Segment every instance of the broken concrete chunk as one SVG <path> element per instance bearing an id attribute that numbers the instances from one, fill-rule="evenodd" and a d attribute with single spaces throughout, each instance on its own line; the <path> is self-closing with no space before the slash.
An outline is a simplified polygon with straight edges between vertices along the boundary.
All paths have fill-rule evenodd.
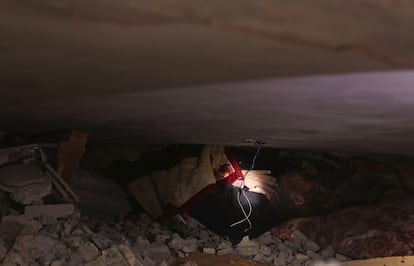
<path id="1" fill-rule="evenodd" d="M 32 219 L 25 215 L 16 216 L 14 215 L 10 215 L 2 217 L 0 228 L 0 237 L 9 243 L 12 243 L 18 235 L 23 234 L 33 234 L 39 232 L 42 226 L 39 222 Z"/>
<path id="2" fill-rule="evenodd" d="M 348 260 L 348 258 L 341 254 L 337 253 L 336 255 L 335 253 L 335 259 L 339 261 L 340 262 L 344 262 Z"/>
<path id="3" fill-rule="evenodd" d="M 320 246 L 316 243 L 312 241 L 307 239 L 308 240 L 304 240 L 303 239 L 302 244 L 305 250 L 310 250 L 316 252 L 318 252 L 320 250 Z"/>
<path id="4" fill-rule="evenodd" d="M 274 258 L 273 264 L 279 266 L 283 266 L 287 265 L 287 257 L 286 257 L 282 255 L 278 255 L 278 256 Z"/>
<path id="5" fill-rule="evenodd" d="M 81 245 L 82 241 L 82 238 L 79 236 L 72 236 L 74 237 L 70 237 L 66 239 L 67 242 L 70 247 L 77 248 Z"/>
<path id="6" fill-rule="evenodd" d="M 308 256 L 314 260 L 316 260 L 320 259 L 320 255 L 315 252 L 311 250 L 307 250 L 306 253 L 307 257 Z"/>
<path id="7" fill-rule="evenodd" d="M 19 254 L 19 252 L 14 250 L 10 250 L 7 254 L 2 263 L 2 265 L 29 265 L 28 261 L 23 257 Z"/>
<path id="8" fill-rule="evenodd" d="M 172 239 L 169 243 L 169 245 L 172 249 L 177 250 L 181 250 L 184 244 L 184 239 L 179 236 L 178 234 L 174 234 L 172 237 Z"/>
<path id="9" fill-rule="evenodd" d="M 264 255 L 260 253 L 259 253 L 257 254 L 253 257 L 254 262 L 255 261 L 259 261 L 257 262 L 262 261 L 263 261 L 264 257 Z"/>
<path id="10" fill-rule="evenodd" d="M 89 262 L 97 258 L 100 254 L 100 252 L 94 244 L 90 242 L 87 242 L 82 244 L 78 247 L 77 252 L 84 262 Z"/>
<path id="11" fill-rule="evenodd" d="M 216 254 L 216 250 L 213 248 L 203 248 L 203 253 L 207 254 L 214 255 Z"/>
<path id="12" fill-rule="evenodd" d="M 117 247 L 124 258 L 129 264 L 131 266 L 135 266 L 136 264 L 136 259 L 135 255 L 129 247 L 125 245 L 121 245 Z"/>
<path id="13" fill-rule="evenodd" d="M 155 242 L 160 243 L 166 243 L 167 239 L 168 241 L 170 237 L 168 234 L 164 234 L 160 233 L 162 234 L 157 234 L 155 240 Z"/>
<path id="14" fill-rule="evenodd" d="M 151 244 L 153 245 L 142 246 L 138 246 L 137 248 L 139 252 L 140 253 L 149 257 L 153 259 L 158 259 L 162 260 L 166 259 L 167 260 L 170 258 L 171 254 L 171 253 L 167 245 L 161 244 Z"/>
<path id="15" fill-rule="evenodd" d="M 293 250 L 283 243 L 280 243 L 278 246 L 278 250 L 281 252 L 283 252 L 287 254 L 293 254 Z"/>
<path id="16" fill-rule="evenodd" d="M 112 266 L 128 266 L 130 265 L 124 258 L 120 252 L 116 247 L 113 247 L 102 251 L 102 254 L 105 258 L 105 264 L 103 265 Z"/>
<path id="17" fill-rule="evenodd" d="M 111 241 L 97 234 L 92 237 L 91 238 L 92 242 L 101 250 L 108 249 L 110 247 L 111 243 Z"/>
<path id="18" fill-rule="evenodd" d="M 272 252 L 271 248 L 269 246 L 265 245 L 260 245 L 259 252 L 264 255 L 267 256 L 269 256 Z"/>
<path id="19" fill-rule="evenodd" d="M 248 236 L 245 236 L 237 246 L 236 249 L 239 255 L 244 256 L 252 256 L 257 254 L 259 250 L 259 245 L 257 242 L 250 240 Z"/>
<path id="20" fill-rule="evenodd" d="M 27 164 L 23 164 L 7 165 L 0 168 L 0 189 L 4 190 L 10 193 L 10 198 L 19 203 L 24 204 L 31 204 L 34 202 L 39 202 L 45 196 L 50 194 L 52 187 L 51 182 L 51 177 L 36 165 L 29 163 Z"/>
<path id="21" fill-rule="evenodd" d="M 14 244 L 13 249 L 20 252 L 21 256 L 32 259 L 36 259 L 42 265 L 49 265 L 53 260 L 58 259 L 64 259 L 68 258 L 68 253 L 65 245 L 56 239 L 48 236 L 40 235 L 25 235 L 23 236 L 18 236 Z"/>
<path id="22" fill-rule="evenodd" d="M 41 183 L 50 180 L 50 176 L 49 176 L 38 166 L 34 164 L 29 163 L 27 164 L 19 164 L 7 165 L 0 168 L 0 184 L 11 187 L 22 187 L 37 183 Z"/>
<path id="23" fill-rule="evenodd" d="M 299 253 L 295 255 L 294 258 L 299 261 L 308 260 L 309 258 L 308 256 L 304 254 Z"/>
<path id="24" fill-rule="evenodd" d="M 75 208 L 73 204 L 55 204 L 53 205 L 37 205 L 25 206 L 25 215 L 35 218 L 47 218 L 45 217 L 60 218 L 67 217 L 75 213 Z"/>
<path id="25" fill-rule="evenodd" d="M 335 253 L 334 249 L 330 246 L 328 247 L 322 251 L 320 253 L 323 259 L 329 259 L 334 257 Z"/>
<path id="26" fill-rule="evenodd" d="M 264 245 L 268 245 L 273 242 L 273 237 L 270 231 L 267 231 L 267 232 L 255 239 L 255 241 L 259 243 L 260 244 Z"/>
<path id="27" fill-rule="evenodd" d="M 16 202 L 20 203 L 25 205 L 34 203 L 40 201 L 44 197 L 50 194 L 52 190 L 52 185 L 51 181 L 45 181 L 43 182 L 30 184 L 22 187 L 14 187 L 12 191 L 10 193 L 10 198 Z"/>
<path id="28" fill-rule="evenodd" d="M 136 240 L 136 243 L 134 243 L 138 246 L 145 246 L 150 244 L 150 242 L 146 239 L 141 236 L 138 236 Z"/>
<path id="29" fill-rule="evenodd" d="M 220 256 L 224 255 L 231 254 L 233 253 L 233 249 L 230 247 L 228 247 L 217 251 L 217 255 L 221 255 Z"/>
<path id="30" fill-rule="evenodd" d="M 193 238 L 189 238 L 191 239 L 185 239 L 183 245 L 182 250 L 183 252 L 188 253 L 193 252 L 197 250 L 197 240 Z"/>

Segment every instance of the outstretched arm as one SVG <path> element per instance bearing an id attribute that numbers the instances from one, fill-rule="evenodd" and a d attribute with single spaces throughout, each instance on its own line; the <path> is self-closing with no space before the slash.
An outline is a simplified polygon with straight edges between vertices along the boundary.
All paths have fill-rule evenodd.
<path id="1" fill-rule="evenodd" d="M 242 170 L 243 175 L 245 180 L 238 180 L 232 184 L 234 186 L 243 188 L 243 183 L 244 181 L 244 186 L 248 187 L 250 192 L 260 193 L 264 195 L 271 201 L 276 201 L 279 199 L 278 192 L 278 186 L 277 179 L 269 174 L 272 172 L 268 170 L 252 170 L 248 171 L 246 170 Z"/>

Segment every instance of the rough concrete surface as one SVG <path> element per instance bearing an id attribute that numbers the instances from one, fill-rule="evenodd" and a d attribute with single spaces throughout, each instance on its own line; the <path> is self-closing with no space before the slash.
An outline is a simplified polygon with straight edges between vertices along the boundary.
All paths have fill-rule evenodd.
<path id="1" fill-rule="evenodd" d="M 399 70 L 413 67 L 414 22 L 414 3 L 410 0 L 323 0 L 307 1 L 257 0 L 209 1 L 193 0 L 157 1 L 139 0 L 125 1 L 103 0 L 73 1 L 57 0 L 24 1 L 0 0 L 0 115 L 3 130 L 20 133 L 62 128 L 80 128 L 92 132 L 91 137 L 116 142 L 130 142 L 209 143 L 239 145 L 245 138 L 263 138 L 269 146 L 308 149 L 328 149 L 396 153 L 412 153 L 412 72 L 338 76 L 342 73 Z M 296 79 L 249 82 L 245 81 L 311 75 L 316 77 Z M 217 86 L 195 86 L 203 84 L 222 84 Z M 317 76 L 330 73 L 331 77 Z"/>

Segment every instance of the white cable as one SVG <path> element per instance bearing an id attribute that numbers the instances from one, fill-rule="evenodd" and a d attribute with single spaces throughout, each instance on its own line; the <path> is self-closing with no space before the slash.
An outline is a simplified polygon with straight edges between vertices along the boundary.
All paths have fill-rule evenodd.
<path id="1" fill-rule="evenodd" d="M 248 230 L 252 229 L 252 224 L 249 218 L 250 218 L 252 211 L 252 206 L 250 201 L 246 195 L 246 192 L 243 190 L 239 193 L 237 198 L 238 200 L 239 205 L 242 211 L 245 218 L 237 222 L 236 222 L 229 226 L 232 227 L 233 227 L 246 221 L 249 223 L 249 227 L 245 229 L 244 233 L 245 232 L 250 231 Z M 243 195 L 248 203 L 249 207 L 249 213 L 247 214 L 240 200 L 240 194 L 244 194 Z"/>
<path id="2" fill-rule="evenodd" d="M 259 154 L 263 142 L 259 140 L 260 141 L 256 141 L 256 145 L 258 146 L 256 153 L 253 158 L 252 163 L 250 168 L 246 173 L 241 181 L 240 190 L 237 197 L 238 203 L 243 214 L 245 218 L 241 220 L 230 225 L 230 227 L 233 227 L 244 222 L 245 221 L 247 221 L 249 225 L 250 226 L 243 231 L 246 232 L 252 229 L 252 224 L 249 218 L 251 218 L 250 217 L 252 213 L 252 205 L 249 199 L 246 194 L 246 192 L 244 189 L 245 187 L 244 180 L 247 176 L 250 171 L 254 168 L 258 154 Z M 240 194 L 244 194 L 243 195 L 247 202 L 249 206 L 249 213 L 247 214 L 240 200 Z"/>

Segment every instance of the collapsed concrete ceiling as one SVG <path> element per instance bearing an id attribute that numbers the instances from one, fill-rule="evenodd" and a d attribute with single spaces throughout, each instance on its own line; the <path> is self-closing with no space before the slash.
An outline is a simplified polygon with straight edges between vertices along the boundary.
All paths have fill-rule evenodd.
<path id="1" fill-rule="evenodd" d="M 198 1 L 135 0 L 131 1 L 98 0 L 80 1 L 24 1 L 0 0 L 0 81 L 2 129 L 16 133 L 37 132 L 69 127 L 89 130 L 97 140 L 116 142 L 210 143 L 240 145 L 248 138 L 262 138 L 269 146 L 308 149 L 324 149 L 413 154 L 412 121 L 414 72 L 408 70 L 414 66 L 414 3 L 409 0 L 272 1 L 268 0 Z"/>

